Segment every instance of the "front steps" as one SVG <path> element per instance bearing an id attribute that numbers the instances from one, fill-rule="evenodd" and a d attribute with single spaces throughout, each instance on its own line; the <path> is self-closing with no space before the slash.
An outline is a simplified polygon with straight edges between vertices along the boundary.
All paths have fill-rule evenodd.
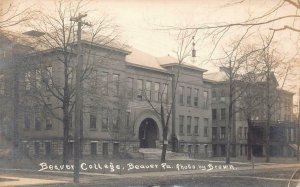
<path id="1" fill-rule="evenodd" d="M 144 159 L 149 159 L 160 160 L 162 151 L 161 149 L 153 148 L 140 148 L 139 151 L 143 156 Z M 182 153 L 172 152 L 167 150 L 166 155 L 166 159 L 169 160 L 186 160 L 190 158 L 184 153 Z"/>

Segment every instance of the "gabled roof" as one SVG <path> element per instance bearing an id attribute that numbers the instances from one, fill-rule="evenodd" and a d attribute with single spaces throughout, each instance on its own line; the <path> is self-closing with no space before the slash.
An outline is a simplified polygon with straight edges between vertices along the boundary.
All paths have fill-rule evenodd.
<path id="1" fill-rule="evenodd" d="M 128 62 L 130 64 L 137 65 L 141 67 L 147 67 L 153 69 L 155 69 L 163 71 L 168 71 L 162 67 L 159 62 L 157 58 L 147 53 L 141 51 L 137 49 L 131 48 L 128 50 L 132 52 L 130 54 L 126 56 L 126 62 Z"/>
<path id="2" fill-rule="evenodd" d="M 179 64 L 178 60 L 172 56 L 168 56 L 156 57 L 152 55 L 134 48 L 129 48 L 114 41 L 110 41 L 110 39 L 104 36 L 99 36 L 92 42 L 88 41 L 89 33 L 82 32 L 82 43 L 83 43 L 106 49 L 111 50 L 122 53 L 126 56 L 126 61 L 128 65 L 164 72 L 168 72 L 167 67 L 178 66 Z M 33 53 L 40 52 L 46 53 L 55 51 L 60 50 L 60 46 L 56 42 L 49 34 L 40 32 L 34 30 L 23 33 L 8 31 L 0 30 L 1 35 L 13 42 L 22 45 L 27 46 L 31 48 Z M 185 68 L 203 72 L 207 71 L 198 67 L 193 64 L 186 62 L 184 62 L 180 65 Z M 71 44 L 76 45 L 76 40 L 72 40 Z"/>
<path id="3" fill-rule="evenodd" d="M 229 78 L 228 77 L 224 71 L 218 71 L 220 72 L 206 73 L 203 75 L 204 79 L 207 79 L 208 81 L 221 82 L 225 81 Z"/>
<path id="4" fill-rule="evenodd" d="M 227 80 L 228 80 L 228 75 L 226 72 L 226 68 L 219 68 L 221 69 L 217 72 L 209 73 L 204 74 L 203 76 L 206 80 L 214 82 L 223 82 Z M 263 83 L 267 81 L 267 77 L 265 73 L 249 73 L 247 74 L 238 74 L 237 76 L 239 80 L 243 81 L 243 80 L 251 78 L 253 80 L 258 83 Z M 279 85 L 275 75 L 274 72 L 271 72 L 270 74 L 270 78 L 275 84 L 277 86 Z M 253 77 L 250 77 L 251 76 Z"/>

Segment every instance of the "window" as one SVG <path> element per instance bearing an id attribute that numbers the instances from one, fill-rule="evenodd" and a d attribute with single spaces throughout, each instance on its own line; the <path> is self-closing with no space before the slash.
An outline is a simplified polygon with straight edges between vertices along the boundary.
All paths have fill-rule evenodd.
<path id="1" fill-rule="evenodd" d="M 24 128 L 26 129 L 30 129 L 31 124 L 30 117 L 30 112 L 26 111 L 24 113 Z"/>
<path id="2" fill-rule="evenodd" d="M 103 108 L 102 113 L 102 130 L 108 130 L 108 109 L 107 108 Z"/>
<path id="3" fill-rule="evenodd" d="M 248 135 L 247 137 L 248 132 L 248 128 L 246 127 L 244 127 L 244 138 L 247 139 Z"/>
<path id="4" fill-rule="evenodd" d="M 129 76 L 127 86 L 128 86 L 127 89 L 128 89 L 127 96 L 131 101 L 133 97 L 133 78 L 130 78 Z"/>
<path id="5" fill-rule="evenodd" d="M 155 82 L 154 85 L 154 101 L 158 101 L 156 102 L 160 101 L 160 83 Z"/>
<path id="6" fill-rule="evenodd" d="M 41 126 L 40 113 L 39 112 L 35 112 L 35 130 L 41 130 Z"/>
<path id="7" fill-rule="evenodd" d="M 191 118 L 192 120 L 191 116 L 187 116 L 187 134 L 190 135 L 191 133 Z"/>
<path id="8" fill-rule="evenodd" d="M 190 158 L 192 155 L 192 145 L 188 145 L 188 152 Z"/>
<path id="9" fill-rule="evenodd" d="M 162 90 L 163 88 L 162 93 L 162 102 L 167 103 L 168 103 L 168 91 L 169 87 L 168 89 L 168 84 L 163 84 L 163 86 Z"/>
<path id="10" fill-rule="evenodd" d="M 195 145 L 194 152 L 196 157 L 197 156 L 199 155 L 199 145 Z"/>
<path id="11" fill-rule="evenodd" d="M 0 74 L 0 94 L 3 95 L 5 94 L 5 82 L 4 75 L 2 74 Z"/>
<path id="12" fill-rule="evenodd" d="M 208 131 L 209 123 L 209 119 L 208 118 L 204 118 L 204 137 L 208 137 Z"/>
<path id="13" fill-rule="evenodd" d="M 130 126 L 130 112 L 126 112 L 126 124 L 127 130 Z"/>
<path id="14" fill-rule="evenodd" d="M 191 90 L 193 90 L 189 87 L 188 86 L 186 91 L 187 97 L 187 105 L 191 105 Z"/>
<path id="15" fill-rule="evenodd" d="M 39 157 L 40 153 L 40 142 L 34 142 L 34 151 L 35 157 Z"/>
<path id="16" fill-rule="evenodd" d="M 108 143 L 103 143 L 102 151 L 103 157 L 107 157 L 108 155 Z"/>
<path id="17" fill-rule="evenodd" d="M 32 77 L 32 75 L 30 71 L 29 71 L 25 73 L 25 90 L 30 90 L 32 85 L 31 83 Z"/>
<path id="18" fill-rule="evenodd" d="M 71 111 L 69 114 L 69 127 L 72 128 L 73 124 L 73 113 Z"/>
<path id="19" fill-rule="evenodd" d="M 217 109 L 212 109 L 212 120 L 217 120 Z"/>
<path id="20" fill-rule="evenodd" d="M 199 129 L 199 117 L 194 117 L 194 134 L 196 134 L 197 136 Z"/>
<path id="21" fill-rule="evenodd" d="M 115 157 L 119 156 L 119 143 L 113 143 L 113 156 Z"/>
<path id="22" fill-rule="evenodd" d="M 112 114 L 112 127 L 114 130 L 118 130 L 119 128 L 119 109 L 113 109 Z"/>
<path id="23" fill-rule="evenodd" d="M 48 130 L 52 129 L 52 121 L 50 116 L 51 115 L 47 113 L 46 116 L 46 130 Z"/>
<path id="24" fill-rule="evenodd" d="M 97 156 L 97 142 L 91 142 L 90 146 L 91 144 L 91 155 L 95 156 L 96 154 Z"/>
<path id="25" fill-rule="evenodd" d="M 145 87 L 146 95 L 147 98 L 150 102 L 151 98 L 151 82 L 150 81 L 146 81 Z"/>
<path id="26" fill-rule="evenodd" d="M 238 135 L 239 139 L 243 139 L 243 133 L 242 135 L 243 127 L 239 127 L 238 131 Z"/>
<path id="27" fill-rule="evenodd" d="M 217 139 L 217 127 L 212 127 L 212 139 Z"/>
<path id="28" fill-rule="evenodd" d="M 179 118 L 179 133 L 182 134 L 183 134 L 184 130 L 183 131 L 184 127 L 184 116 L 180 115 Z"/>
<path id="29" fill-rule="evenodd" d="M 225 108 L 221 108 L 220 119 L 221 120 L 225 120 L 226 118 L 226 109 Z"/>
<path id="30" fill-rule="evenodd" d="M 51 144 L 48 140 L 48 142 L 44 142 L 45 148 L 45 153 L 46 157 L 49 157 L 51 154 Z"/>
<path id="31" fill-rule="evenodd" d="M 185 146 L 186 145 L 182 144 L 180 146 L 180 152 L 184 152 L 185 150 Z"/>
<path id="32" fill-rule="evenodd" d="M 209 100 L 208 95 L 208 91 L 205 91 L 203 92 L 204 96 L 204 108 L 208 108 L 208 98 Z"/>
<path id="33" fill-rule="evenodd" d="M 140 100 L 142 100 L 143 90 L 143 80 L 139 79 L 137 81 L 137 98 Z"/>
<path id="34" fill-rule="evenodd" d="M 292 127 L 291 129 L 291 141 L 294 142 L 295 140 L 295 131 Z"/>
<path id="35" fill-rule="evenodd" d="M 46 87 L 47 90 L 53 86 L 53 80 L 52 82 L 53 76 L 52 78 L 53 70 L 52 66 L 48 66 L 47 68 L 46 66 L 46 77 L 45 79 L 46 83 L 45 81 Z"/>
<path id="36" fill-rule="evenodd" d="M 184 103 L 183 102 L 184 94 L 183 96 L 184 88 L 183 86 L 179 86 L 179 90 L 178 88 L 179 94 L 179 102 L 182 106 Z"/>
<path id="37" fill-rule="evenodd" d="M 198 97 L 199 93 L 199 89 L 194 89 L 194 106 L 196 106 L 197 108 L 198 104 L 198 100 L 199 98 Z"/>
<path id="38" fill-rule="evenodd" d="M 73 68 L 72 67 L 68 67 L 68 84 L 71 85 L 72 85 L 73 75 Z"/>
<path id="39" fill-rule="evenodd" d="M 100 77 L 101 88 L 100 91 L 101 89 L 101 94 L 104 95 L 108 95 L 108 73 L 106 72 L 101 72 Z"/>
<path id="40" fill-rule="evenodd" d="M 96 92 L 97 90 L 98 78 L 98 74 L 97 70 L 92 70 L 90 77 L 91 81 L 90 79 L 90 84 L 92 85 L 90 85 L 92 90 L 90 91 Z"/>
<path id="41" fill-rule="evenodd" d="M 212 96 L 213 98 L 217 97 L 217 93 L 215 89 L 212 89 Z"/>
<path id="42" fill-rule="evenodd" d="M 225 132 L 226 128 L 225 127 L 221 127 L 220 130 L 220 139 L 225 139 Z"/>
<path id="43" fill-rule="evenodd" d="M 113 74 L 113 95 L 115 96 L 119 96 L 119 75 L 117 74 Z"/>
<path id="44" fill-rule="evenodd" d="M 95 114 L 90 114 L 90 128 L 92 129 L 96 129 L 96 125 L 97 119 Z"/>
<path id="45" fill-rule="evenodd" d="M 36 75 L 35 80 L 36 78 L 35 82 L 36 88 L 39 89 L 41 88 L 41 71 L 42 70 L 38 69 L 35 71 L 35 77 Z"/>
<path id="46" fill-rule="evenodd" d="M 206 125 L 204 128 L 204 137 L 208 137 L 208 127 Z"/>
<path id="47" fill-rule="evenodd" d="M 225 95 L 225 90 L 226 89 L 222 88 L 220 90 L 220 97 L 225 97 L 226 93 Z"/>

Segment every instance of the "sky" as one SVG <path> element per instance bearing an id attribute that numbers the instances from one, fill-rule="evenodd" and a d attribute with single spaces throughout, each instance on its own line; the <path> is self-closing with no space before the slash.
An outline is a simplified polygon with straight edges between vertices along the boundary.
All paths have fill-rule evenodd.
<path id="1" fill-rule="evenodd" d="M 185 26 L 197 26 L 205 24 L 228 23 L 232 23 L 242 21 L 251 17 L 255 17 L 272 9 L 281 0 L 245 0 L 242 4 L 240 0 L 148 0 L 91 0 L 88 6 L 89 11 L 86 20 L 88 21 L 104 13 L 110 16 L 115 24 L 117 24 L 120 28 L 122 38 L 128 45 L 156 56 L 161 56 L 170 55 L 175 56 L 174 52 L 179 45 L 175 38 L 176 31 L 172 30 L 165 30 L 166 26 L 184 27 Z M 212 71 L 216 70 L 216 64 L 209 62 L 211 52 L 215 46 L 211 44 L 211 40 L 207 38 L 200 32 L 195 36 L 197 43 L 195 48 L 197 52 L 197 56 L 194 63 L 199 66 Z M 298 34 L 286 31 L 275 34 L 273 43 L 275 48 L 288 60 L 297 54 L 297 40 Z M 33 10 L 40 10 L 44 12 L 53 12 L 55 5 L 55 0 L 0 0 L 0 3 L 7 4 L 13 2 L 19 4 L 21 8 L 25 7 L 29 7 Z M 293 68 L 293 77 L 289 77 L 293 83 L 288 89 L 294 89 L 300 85 L 299 78 L 300 80 L 300 68 Z M 226 37 L 223 41 L 222 45 L 226 45 L 229 41 L 234 39 L 241 34 L 239 29 L 235 30 L 233 29 Z M 286 5 L 280 10 L 276 12 L 276 16 L 284 15 L 296 11 L 293 7 Z M 279 22 L 278 25 L 269 25 L 262 29 L 262 34 L 267 34 L 270 27 L 279 28 L 288 23 L 285 22 Z M 221 46 L 215 50 L 214 56 L 218 56 L 222 51 Z M 258 33 L 258 29 L 253 29 L 252 32 L 257 37 Z"/>

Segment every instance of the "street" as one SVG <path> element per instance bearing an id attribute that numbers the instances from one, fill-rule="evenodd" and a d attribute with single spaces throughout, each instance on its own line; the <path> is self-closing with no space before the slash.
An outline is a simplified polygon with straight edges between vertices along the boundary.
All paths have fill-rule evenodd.
<path id="1" fill-rule="evenodd" d="M 110 175 L 112 176 L 98 175 L 81 175 L 81 183 L 79 186 L 98 186 L 119 187 L 127 186 L 136 187 L 161 186 L 162 187 L 195 187 L 199 186 L 204 187 L 246 187 L 284 187 L 288 186 L 291 178 L 294 172 L 297 168 L 293 167 L 277 168 L 271 168 L 253 170 L 249 169 L 245 170 L 229 171 L 206 173 L 197 173 L 178 175 L 165 175 L 162 172 L 161 175 L 154 176 L 148 175 L 150 176 L 144 175 L 140 176 L 136 173 L 136 177 L 132 176 L 118 176 Z M 14 176 L 17 178 L 22 176 L 24 180 L 25 177 L 35 178 L 41 180 L 41 183 L 36 183 L 36 187 L 42 184 L 49 187 L 60 186 L 78 186 L 73 184 L 71 176 L 67 177 L 58 176 L 57 178 L 53 175 L 39 175 L 37 174 L 8 172 L 4 174 L 4 178 L 0 179 L 0 186 L 11 186 L 9 185 L 3 185 L 2 180 L 12 180 L 12 178 L 5 178 L 6 175 Z M 299 177 L 297 176 L 290 184 L 290 186 L 297 186 Z M 34 186 L 34 183 L 26 185 L 17 185 L 20 186 Z M 47 180 L 52 181 L 47 184 Z"/>

